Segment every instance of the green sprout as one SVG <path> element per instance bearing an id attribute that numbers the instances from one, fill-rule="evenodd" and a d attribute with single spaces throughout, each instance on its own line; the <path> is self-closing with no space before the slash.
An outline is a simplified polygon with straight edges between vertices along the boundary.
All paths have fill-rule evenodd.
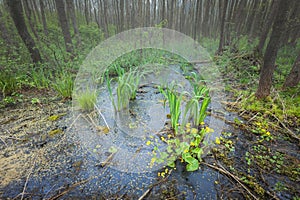
<path id="1" fill-rule="evenodd" d="M 87 91 L 80 93 L 81 94 L 77 95 L 77 99 L 80 107 L 83 111 L 92 111 L 94 108 L 95 103 L 96 105 L 97 96 L 97 92 L 94 90 L 85 90 Z"/>

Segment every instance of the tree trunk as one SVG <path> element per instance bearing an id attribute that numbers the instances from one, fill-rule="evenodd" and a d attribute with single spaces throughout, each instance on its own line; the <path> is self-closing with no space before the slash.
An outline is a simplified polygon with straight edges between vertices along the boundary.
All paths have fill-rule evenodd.
<path id="1" fill-rule="evenodd" d="M 38 24 L 35 22 L 33 24 L 32 20 L 32 11 L 29 5 L 29 0 L 23 0 L 23 2 L 25 14 L 27 17 L 28 23 L 31 30 L 36 39 L 39 40 L 39 37 L 35 29 L 34 24 Z M 36 18 L 34 17 L 33 17 L 34 20 Z"/>
<path id="2" fill-rule="evenodd" d="M 265 98 L 265 97 L 269 96 L 272 83 L 272 78 L 275 68 L 275 63 L 277 55 L 278 50 L 280 46 L 280 43 L 281 39 L 286 27 L 288 16 L 289 6 L 291 1 L 281 0 L 279 2 L 279 8 L 272 28 L 272 32 L 264 57 L 264 62 L 263 66 L 261 70 L 258 88 L 256 92 L 256 97 L 259 99 Z"/>
<path id="3" fill-rule="evenodd" d="M 77 22 L 75 14 L 75 9 L 74 5 L 73 0 L 66 0 L 67 6 L 67 7 L 72 23 L 75 36 L 76 37 L 77 37 L 78 44 L 79 44 L 80 46 L 81 42 L 79 31 L 77 24 Z"/>
<path id="4" fill-rule="evenodd" d="M 125 22 L 124 24 L 125 15 L 124 11 L 125 7 L 124 9 L 125 4 L 125 0 L 120 0 L 120 29 L 121 27 L 120 32 L 124 30 L 125 28 Z"/>
<path id="5" fill-rule="evenodd" d="M 107 13 L 107 9 L 108 9 L 106 0 L 102 0 L 101 2 L 103 10 L 103 14 L 104 26 L 104 32 L 105 38 L 108 38 L 109 35 L 108 30 L 108 26 Z"/>
<path id="6" fill-rule="evenodd" d="M 43 28 L 44 30 L 44 34 L 47 36 L 49 32 L 48 31 L 46 19 L 45 12 L 44 0 L 40 0 L 39 3 L 40 1 L 40 5 L 42 20 Z"/>
<path id="7" fill-rule="evenodd" d="M 297 57 L 289 74 L 286 79 L 283 87 L 285 88 L 288 87 L 293 87 L 297 86 L 298 83 L 299 85 L 300 79 L 300 52 Z"/>
<path id="8" fill-rule="evenodd" d="M 36 63 L 40 62 L 42 61 L 41 56 L 38 49 L 37 48 L 33 39 L 29 33 L 25 23 L 24 15 L 23 14 L 23 10 L 21 2 L 21 0 L 6 0 L 10 13 L 18 32 L 21 38 L 25 44 L 29 52 L 33 62 Z"/>
<path id="9" fill-rule="evenodd" d="M 225 27 L 226 17 L 226 13 L 228 2 L 228 0 L 225 0 L 223 1 L 222 12 L 221 26 L 220 33 L 220 39 L 218 51 L 217 53 L 220 54 L 222 53 L 224 47 L 225 41 Z"/>
<path id="10" fill-rule="evenodd" d="M 279 1 L 273 1 L 273 3 L 270 9 L 270 13 L 267 19 L 267 20 L 266 24 L 265 24 L 260 37 L 258 46 L 256 47 L 256 51 L 260 54 L 262 54 L 264 45 L 265 45 L 265 42 L 269 33 L 270 29 L 271 28 L 275 18 L 276 12 L 278 11 L 279 7 Z"/>
<path id="11" fill-rule="evenodd" d="M 88 8 L 89 10 L 88 5 L 88 0 L 85 0 L 84 3 L 84 12 L 87 26 L 88 24 L 89 26 L 89 12 Z"/>
<path id="12" fill-rule="evenodd" d="M 64 1 L 60 0 L 55 0 L 56 7 L 59 21 L 61 26 L 62 31 L 65 43 L 66 49 L 67 52 L 72 53 L 73 51 L 71 35 L 70 34 L 68 21 L 66 16 L 65 9 Z"/>

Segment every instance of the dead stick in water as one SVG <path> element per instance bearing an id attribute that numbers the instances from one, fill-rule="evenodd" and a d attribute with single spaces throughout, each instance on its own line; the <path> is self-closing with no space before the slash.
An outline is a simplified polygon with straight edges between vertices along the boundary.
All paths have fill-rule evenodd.
<path id="1" fill-rule="evenodd" d="M 244 188 L 242 189 L 244 189 L 256 200 L 260 199 L 258 198 L 253 194 L 251 192 L 241 181 L 240 179 L 228 171 L 224 168 L 222 166 L 222 168 L 206 163 L 203 162 L 203 164 L 220 172 L 232 178 Z"/>
<path id="2" fill-rule="evenodd" d="M 63 196 L 72 190 L 76 187 L 82 184 L 84 184 L 90 180 L 92 179 L 91 178 L 75 183 L 62 192 L 53 197 L 52 197 L 48 200 L 55 200 Z"/>

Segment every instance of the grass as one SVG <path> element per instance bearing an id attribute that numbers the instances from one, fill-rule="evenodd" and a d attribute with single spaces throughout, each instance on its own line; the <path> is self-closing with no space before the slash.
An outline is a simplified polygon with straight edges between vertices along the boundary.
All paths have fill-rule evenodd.
<path id="1" fill-rule="evenodd" d="M 74 79 L 72 75 L 73 74 L 67 73 L 61 73 L 61 74 L 57 76 L 55 80 L 52 84 L 52 86 L 56 92 L 58 92 L 59 95 L 66 99 L 71 99 L 73 90 Z"/>
<path id="2" fill-rule="evenodd" d="M 84 92 L 80 93 L 77 95 L 77 99 L 79 106 L 82 111 L 92 111 L 94 108 L 95 103 L 96 105 L 97 96 L 97 92 L 94 90 L 87 90 Z"/>
<path id="3" fill-rule="evenodd" d="M 18 76 L 13 74 L 14 73 L 7 72 L 5 71 L 0 73 L 0 88 L 3 96 L 9 95 L 21 88 L 20 83 L 18 79 Z"/>

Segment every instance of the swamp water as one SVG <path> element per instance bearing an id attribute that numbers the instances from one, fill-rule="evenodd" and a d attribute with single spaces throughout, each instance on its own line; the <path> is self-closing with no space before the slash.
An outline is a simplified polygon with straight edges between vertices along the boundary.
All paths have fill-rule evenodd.
<path id="1" fill-rule="evenodd" d="M 5 187 L 1 189 L 2 198 L 27 197 L 33 199 L 71 199 L 81 198 L 89 199 L 93 198 L 114 199 L 139 199 L 147 190 L 152 189 L 144 199 L 164 199 L 168 198 L 179 199 L 215 199 L 217 195 L 215 181 L 224 176 L 202 165 L 198 171 L 186 173 L 185 166 L 178 161 L 175 168 L 166 180 L 157 176 L 158 172 L 162 172 L 166 163 L 158 164 L 152 167 L 149 166 L 152 156 L 153 145 L 145 144 L 150 140 L 163 152 L 167 145 L 160 140 L 161 130 L 165 129 L 168 120 L 166 116 L 169 112 L 162 102 L 163 97 L 154 86 L 162 82 L 169 83 L 176 79 L 183 87 L 180 89 L 192 91 L 190 84 L 183 76 L 181 72 L 177 67 L 166 69 L 161 75 L 162 79 L 156 74 L 150 74 L 141 81 L 136 101 L 130 103 L 128 111 L 115 114 L 107 92 L 104 88 L 97 101 L 97 106 L 103 117 L 97 112 L 86 115 L 79 113 L 72 113 L 70 117 L 59 122 L 58 127 L 68 127 L 67 132 L 55 140 L 50 140 L 31 155 L 31 168 L 27 168 L 25 179 L 12 181 Z M 223 127 L 212 127 L 216 132 L 205 139 L 208 143 L 213 143 Z M 222 125 L 222 121 L 213 117 L 207 117 L 206 124 Z M 212 102 L 211 106 L 218 110 L 223 109 Z M 104 119 L 109 126 L 109 133 L 102 128 L 106 126 Z M 208 154 L 209 147 L 204 154 Z M 21 194 L 22 190 L 26 193 Z"/>

